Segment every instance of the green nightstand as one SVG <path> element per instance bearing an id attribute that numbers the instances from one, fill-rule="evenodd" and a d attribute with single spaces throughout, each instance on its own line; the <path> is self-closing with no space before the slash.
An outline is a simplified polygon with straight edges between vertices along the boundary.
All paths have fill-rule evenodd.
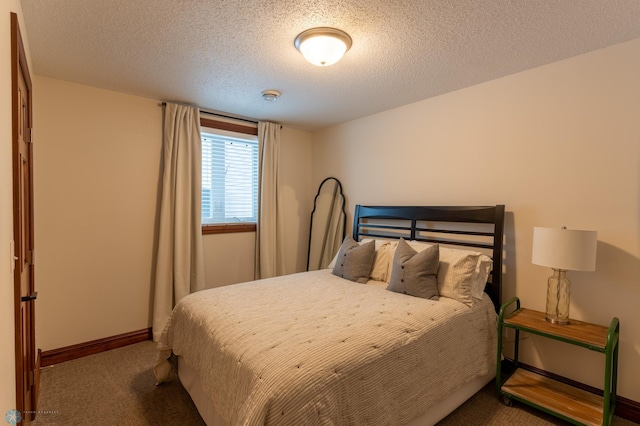
<path id="1" fill-rule="evenodd" d="M 498 322 L 498 350 L 496 380 L 497 391 L 507 405 L 511 405 L 511 399 L 516 400 L 544 411 L 571 423 L 579 425 L 610 425 L 615 411 L 617 379 L 619 334 L 620 326 L 618 318 L 613 318 L 608 328 L 571 319 L 569 325 L 558 325 L 546 321 L 544 313 L 520 307 L 520 299 L 514 297 L 501 306 Z M 604 396 L 600 396 L 519 367 L 518 361 L 520 330 L 585 348 L 605 354 Z M 501 373 L 502 336 L 504 327 L 515 329 L 516 334 L 514 352 L 515 371 L 502 381 Z M 515 303 L 515 309 L 507 315 L 506 310 Z"/>

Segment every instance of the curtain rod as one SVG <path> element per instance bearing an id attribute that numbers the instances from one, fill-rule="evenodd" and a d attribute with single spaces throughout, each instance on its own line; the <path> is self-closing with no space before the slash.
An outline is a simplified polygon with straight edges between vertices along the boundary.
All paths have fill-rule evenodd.
<path id="1" fill-rule="evenodd" d="M 201 113 L 203 113 L 229 119 L 241 121 L 257 125 L 259 123 L 258 121 L 245 118 L 236 117 L 229 115 L 222 114 L 218 112 L 204 108 L 198 107 Z M 187 103 L 171 102 L 176 104 L 189 106 L 192 107 L 197 107 L 196 105 L 186 104 Z M 164 101 L 157 105 L 164 107 L 168 104 Z"/>

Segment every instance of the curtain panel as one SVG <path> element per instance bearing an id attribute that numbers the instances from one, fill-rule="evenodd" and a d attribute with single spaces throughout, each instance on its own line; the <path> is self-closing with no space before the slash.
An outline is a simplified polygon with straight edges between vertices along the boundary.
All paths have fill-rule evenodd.
<path id="1" fill-rule="evenodd" d="M 280 204 L 278 189 L 279 181 L 279 164 L 280 134 L 281 126 L 275 123 L 267 122 L 259 122 L 258 127 L 259 155 L 259 169 L 258 220 L 256 228 L 255 279 L 275 277 L 284 273 L 284 253 L 282 217 L 282 208 Z"/>
<path id="2" fill-rule="evenodd" d="M 158 341 L 176 303 L 186 295 L 205 288 L 204 271 L 204 261 L 201 226 L 201 142 L 199 108 L 167 103 L 164 113 L 162 176 L 162 184 L 156 258 L 153 315 L 153 340 Z"/>

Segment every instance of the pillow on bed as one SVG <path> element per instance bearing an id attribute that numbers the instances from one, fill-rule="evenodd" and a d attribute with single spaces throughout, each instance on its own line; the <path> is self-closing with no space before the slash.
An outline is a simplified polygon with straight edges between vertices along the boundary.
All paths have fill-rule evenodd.
<path id="1" fill-rule="evenodd" d="M 438 288 L 436 276 L 439 266 L 439 249 L 438 245 L 432 245 L 419 252 L 412 248 L 405 240 L 401 238 L 397 246 L 393 259 L 393 267 L 389 283 L 387 290 L 433 300 L 438 300 Z"/>
<path id="2" fill-rule="evenodd" d="M 474 281 L 472 285 L 471 292 L 472 297 L 476 299 L 482 299 L 488 278 L 489 275 L 492 269 L 493 263 L 492 259 L 488 256 L 481 253 L 476 267 L 476 271 Z"/>
<path id="3" fill-rule="evenodd" d="M 480 253 L 469 251 L 444 248 L 441 248 L 440 265 L 438 272 L 438 290 L 442 296 L 449 297 L 471 306 L 473 305 L 472 292 L 474 281 L 477 281 L 476 267 L 479 262 Z"/>
<path id="4" fill-rule="evenodd" d="M 375 240 L 375 254 L 372 268 L 369 275 L 372 280 L 388 282 L 390 267 L 397 242 L 393 240 L 373 239 L 364 239 L 358 243 L 361 245 Z M 329 269 L 334 269 L 338 255 L 337 253 L 327 267 Z"/>
<path id="5" fill-rule="evenodd" d="M 439 254 L 440 263 L 437 274 L 438 295 L 454 299 L 471 306 L 473 305 L 472 290 L 473 286 L 478 280 L 478 275 L 476 270 L 481 254 L 480 252 L 473 251 L 452 249 L 444 247 L 439 247 Z M 434 245 L 433 244 L 417 241 L 409 241 L 409 245 L 417 251 L 422 251 Z M 391 276 L 396 265 L 392 264 Z M 484 291 L 484 284 L 482 288 Z"/>
<path id="6" fill-rule="evenodd" d="M 374 241 L 363 244 L 359 244 L 353 240 L 352 236 L 347 236 L 344 241 L 338 252 L 335 265 L 332 272 L 335 275 L 348 280 L 360 283 L 367 283 L 372 266 L 375 254 L 375 245 Z"/>
<path id="7" fill-rule="evenodd" d="M 372 268 L 369 275 L 372 280 L 388 282 L 390 265 L 393 259 L 393 251 L 397 245 L 397 241 L 384 240 L 380 239 L 363 239 L 360 244 L 366 243 L 371 241 L 375 241 L 375 255 Z"/>

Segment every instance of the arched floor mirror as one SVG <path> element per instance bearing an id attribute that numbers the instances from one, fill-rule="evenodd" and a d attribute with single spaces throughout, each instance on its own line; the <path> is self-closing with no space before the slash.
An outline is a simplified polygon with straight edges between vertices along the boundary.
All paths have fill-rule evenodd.
<path id="1" fill-rule="evenodd" d="M 342 186 L 338 179 L 328 176 L 320 185 L 314 201 L 314 208 L 311 214 L 310 234 L 307 267 L 308 271 L 323 269 L 327 267 L 339 249 L 345 236 L 346 216 L 344 208 L 345 200 L 342 190 Z"/>

